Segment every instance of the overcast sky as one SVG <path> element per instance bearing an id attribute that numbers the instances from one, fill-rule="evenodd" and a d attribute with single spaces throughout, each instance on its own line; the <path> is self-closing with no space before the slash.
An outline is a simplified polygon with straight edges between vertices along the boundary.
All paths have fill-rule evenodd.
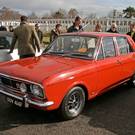
<path id="1" fill-rule="evenodd" d="M 85 14 L 94 13 L 98 13 L 96 14 L 100 16 L 105 15 L 107 15 L 111 10 L 116 9 L 121 10 L 129 6 L 131 6 L 135 7 L 135 0 L 0 0 L 0 6 L 2 7 L 4 6 L 9 7 L 9 8 L 18 10 L 25 14 L 32 13 L 30 12 L 35 12 L 40 15 L 48 12 L 58 10 L 56 9 L 62 8 L 68 10 L 71 8 L 75 8 Z"/>

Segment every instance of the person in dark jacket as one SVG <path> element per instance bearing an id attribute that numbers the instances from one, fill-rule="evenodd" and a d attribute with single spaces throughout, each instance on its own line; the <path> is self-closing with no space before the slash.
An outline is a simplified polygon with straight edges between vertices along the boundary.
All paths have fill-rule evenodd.
<path id="1" fill-rule="evenodd" d="M 135 23 L 130 25 L 130 31 L 126 34 L 132 37 L 131 38 L 134 40 L 135 43 Z"/>
<path id="2" fill-rule="evenodd" d="M 0 26 L 0 31 L 7 31 L 7 28 L 4 26 Z"/>
<path id="3" fill-rule="evenodd" d="M 55 29 L 51 31 L 50 40 L 50 42 L 54 41 L 61 33 L 61 26 L 63 25 L 59 24 L 56 24 Z"/>
<path id="4" fill-rule="evenodd" d="M 13 32 L 14 30 L 13 26 L 11 25 L 8 27 L 9 31 L 9 32 Z"/>
<path id="5" fill-rule="evenodd" d="M 106 32 L 113 33 L 120 33 L 117 31 L 117 27 L 116 23 L 112 23 L 111 28 Z"/>
<path id="6" fill-rule="evenodd" d="M 83 30 L 83 28 L 81 24 L 81 17 L 77 16 L 75 19 L 75 20 L 72 26 L 68 28 L 67 32 L 69 33 L 74 32 L 84 31 Z"/>
<path id="7" fill-rule="evenodd" d="M 35 24 L 35 29 L 36 31 L 41 44 L 42 44 L 43 40 L 43 33 L 40 29 L 39 24 Z"/>

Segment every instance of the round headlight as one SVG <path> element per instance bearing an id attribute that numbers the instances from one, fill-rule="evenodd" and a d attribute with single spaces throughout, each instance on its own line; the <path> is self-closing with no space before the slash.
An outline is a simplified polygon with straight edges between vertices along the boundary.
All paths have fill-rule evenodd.
<path id="1" fill-rule="evenodd" d="M 27 91 L 27 87 L 26 84 L 22 83 L 21 82 L 20 87 L 21 92 L 25 93 Z"/>
<path id="2" fill-rule="evenodd" d="M 34 96 L 43 97 L 43 91 L 41 87 L 37 85 L 31 85 L 30 89 L 31 87 L 31 92 Z"/>

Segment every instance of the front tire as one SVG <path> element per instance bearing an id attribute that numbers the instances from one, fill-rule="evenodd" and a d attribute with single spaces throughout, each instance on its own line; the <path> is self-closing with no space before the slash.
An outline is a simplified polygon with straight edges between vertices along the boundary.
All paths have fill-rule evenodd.
<path id="1" fill-rule="evenodd" d="M 64 98 L 62 102 L 61 107 L 60 106 L 59 111 L 63 119 L 66 120 L 72 119 L 78 116 L 82 111 L 85 105 L 85 94 L 84 90 L 80 87 L 75 87 L 71 89 Z"/>
<path id="2" fill-rule="evenodd" d="M 130 80 L 129 79 L 128 85 L 132 87 L 135 87 L 135 73 Z"/>

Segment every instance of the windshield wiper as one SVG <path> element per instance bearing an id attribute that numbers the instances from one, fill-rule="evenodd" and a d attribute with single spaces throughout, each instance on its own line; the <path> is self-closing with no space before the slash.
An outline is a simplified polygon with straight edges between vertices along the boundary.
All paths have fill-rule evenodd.
<path id="1" fill-rule="evenodd" d="M 87 59 L 92 59 L 92 57 L 90 57 L 86 54 L 74 53 L 69 53 L 61 52 L 52 51 L 48 52 L 42 54 L 44 55 L 57 55 L 65 57 L 73 57 Z"/>
<path id="2" fill-rule="evenodd" d="M 65 53 L 63 52 L 49 51 L 51 52 L 46 52 L 42 53 L 45 54 L 49 55 L 47 54 L 54 55 L 52 54 L 57 55 L 61 55 Z"/>
<path id="3" fill-rule="evenodd" d="M 71 56 L 77 56 L 86 57 L 90 57 L 86 54 L 75 53 L 71 53 Z"/>
<path id="4" fill-rule="evenodd" d="M 74 53 L 70 53 L 68 54 L 64 54 L 61 56 L 68 57 L 77 58 L 88 59 L 92 59 L 94 58 L 90 57 L 86 54 Z"/>

